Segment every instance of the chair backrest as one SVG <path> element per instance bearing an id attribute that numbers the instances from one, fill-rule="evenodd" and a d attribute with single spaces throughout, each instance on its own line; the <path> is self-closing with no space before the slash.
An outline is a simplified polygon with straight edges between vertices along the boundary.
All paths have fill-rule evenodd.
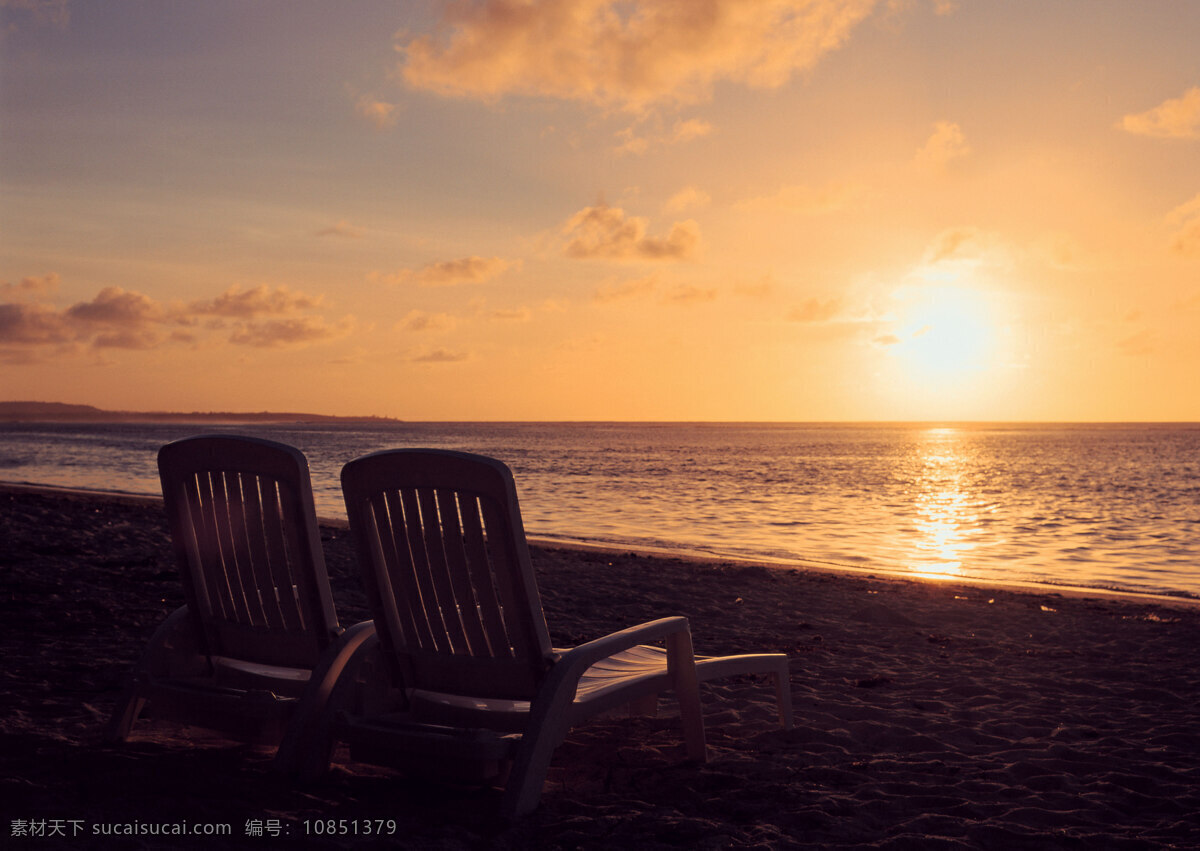
<path id="1" fill-rule="evenodd" d="M 342 486 L 366 590 L 381 643 L 406 686 L 482 698 L 532 699 L 551 662 L 551 645 L 523 529 L 513 477 L 504 463 L 478 455 L 440 450 L 401 449 L 374 453 L 350 462 L 342 470 Z"/>
<path id="2" fill-rule="evenodd" d="M 228 435 L 203 435 L 173 442 L 160 448 L 158 463 L 168 521 L 188 605 L 198 624 L 205 653 L 269 665 L 312 668 L 339 631 L 316 519 L 307 461 L 302 453 L 293 447 L 263 439 Z"/>

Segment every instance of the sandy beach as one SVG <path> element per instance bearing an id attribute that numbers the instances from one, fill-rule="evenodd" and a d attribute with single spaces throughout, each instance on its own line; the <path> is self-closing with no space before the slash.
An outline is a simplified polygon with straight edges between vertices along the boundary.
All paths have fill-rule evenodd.
<path id="1" fill-rule="evenodd" d="M 294 789 L 269 774 L 271 753 L 163 722 L 142 722 L 126 745 L 104 743 L 102 731 L 128 670 L 157 624 L 182 601 L 160 506 L 148 500 L 32 492 L 0 487 L 0 565 L 3 636 L 0 791 L 7 847 L 41 847 L 51 840 L 25 834 L 63 832 L 70 847 L 370 847 L 384 844 L 440 848 L 1092 848 L 1200 848 L 1200 609 L 1189 604 L 537 547 L 533 554 L 552 639 L 568 646 L 659 615 L 687 615 L 698 653 L 777 651 L 790 655 L 797 729 L 778 730 L 768 686 L 749 678 L 707 684 L 703 690 L 711 757 L 707 765 L 687 764 L 669 700 L 661 718 L 610 718 L 575 730 L 556 755 L 538 812 L 512 826 L 492 819 L 495 791 L 452 789 L 407 780 L 380 769 L 342 761 L 320 785 Z M 322 531 L 340 619 L 345 627 L 365 616 L 348 532 L 328 525 Z M 229 824 L 232 839 L 103 835 L 110 825 Z M 327 834 L 368 820 L 382 822 L 386 837 Z"/>

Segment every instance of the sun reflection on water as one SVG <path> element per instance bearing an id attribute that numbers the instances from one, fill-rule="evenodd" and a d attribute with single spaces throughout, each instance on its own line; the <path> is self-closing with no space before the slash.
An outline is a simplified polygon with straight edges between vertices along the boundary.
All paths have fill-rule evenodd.
<path id="1" fill-rule="evenodd" d="M 914 523 L 920 535 L 917 544 L 920 558 L 913 568 L 918 573 L 932 575 L 962 575 L 964 559 L 977 545 L 968 539 L 967 533 L 978 520 L 965 480 L 969 464 L 957 430 L 952 428 L 936 428 L 926 431 L 920 453 L 920 469 L 916 476 L 915 511 Z"/>

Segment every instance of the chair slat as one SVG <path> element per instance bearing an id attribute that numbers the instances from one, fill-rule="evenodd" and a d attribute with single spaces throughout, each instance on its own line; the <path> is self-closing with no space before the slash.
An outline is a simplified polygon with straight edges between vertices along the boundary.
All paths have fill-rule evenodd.
<path id="1" fill-rule="evenodd" d="M 262 512 L 263 532 L 261 544 L 271 580 L 271 586 L 285 628 L 289 630 L 304 630 L 308 622 L 296 593 L 296 578 L 298 574 L 302 575 L 306 572 L 298 569 L 289 561 L 285 533 L 284 511 L 280 501 L 280 487 L 276 480 L 261 478 L 260 505 Z"/>
<path id="2" fill-rule="evenodd" d="M 381 499 L 371 500 L 375 507 L 376 521 L 388 534 L 381 536 L 390 581 L 393 589 L 399 589 L 403 596 L 395 601 L 404 626 L 410 627 L 404 632 L 408 646 L 434 648 L 436 644 L 427 613 L 420 603 L 421 593 L 404 517 L 404 506 L 399 492 L 389 490 Z"/>
<path id="3" fill-rule="evenodd" d="M 202 517 L 196 476 L 191 474 L 175 485 L 179 489 L 171 494 L 163 493 L 174 533 L 174 542 L 181 561 L 192 566 L 202 562 L 201 549 L 204 538 L 202 531 Z M 208 575 L 202 570 L 191 570 L 190 581 L 185 581 L 185 593 L 191 592 L 194 610 L 197 616 L 205 617 L 212 613 L 223 614 L 219 608 L 219 602 L 214 605 L 214 593 Z"/>
<path id="4" fill-rule="evenodd" d="M 460 512 L 464 533 L 464 552 L 473 583 L 477 590 L 480 616 L 487 635 L 492 656 L 496 658 L 512 658 L 513 652 L 496 588 L 496 582 L 487 554 L 479 501 L 478 497 L 469 497 L 460 501 Z"/>
<path id="5" fill-rule="evenodd" d="M 400 500 L 403 511 L 403 526 L 404 536 L 407 541 L 418 592 L 417 598 L 409 601 L 409 605 L 421 612 L 429 628 L 431 644 L 427 645 L 428 649 L 436 649 L 442 652 L 452 652 L 430 573 L 429 557 L 426 551 L 419 500 L 415 489 L 406 488 L 400 491 Z"/>
<path id="6" fill-rule="evenodd" d="M 310 609 L 315 603 L 313 582 L 314 578 L 311 573 L 301 569 L 300 565 L 311 559 L 311 554 L 307 552 L 306 544 L 300 539 L 304 531 L 286 520 L 299 514 L 300 508 L 297 493 L 290 488 L 280 487 L 277 492 L 280 508 L 280 531 L 284 546 L 283 552 L 286 569 L 290 581 L 285 590 L 290 591 L 292 600 L 302 624 L 310 621 L 311 617 Z"/>
<path id="7" fill-rule="evenodd" d="M 227 493 L 229 497 L 229 529 L 233 547 L 233 562 L 244 591 L 244 596 L 251 625 L 264 627 L 272 624 L 267 612 L 267 594 L 271 592 L 270 576 L 264 572 L 262 562 L 254 557 L 252 539 L 262 532 L 252 506 L 257 500 L 257 478 L 251 474 L 233 472 L 227 475 Z"/>
<path id="8" fill-rule="evenodd" d="M 236 619 L 242 624 L 252 624 L 254 620 L 250 612 L 247 599 L 247 591 L 238 564 L 233 532 L 233 522 L 231 513 L 231 501 L 236 502 L 237 496 L 230 497 L 230 477 L 236 487 L 236 478 L 224 471 L 213 474 L 214 517 L 220 564 L 225 574 L 231 595 L 231 600 Z M 232 510 L 237 511 L 235 504 Z"/>
<path id="9" fill-rule="evenodd" d="M 467 564 L 464 542 L 465 535 L 459 508 L 459 494 L 453 490 L 440 489 L 436 492 L 443 533 L 443 543 L 450 580 L 453 587 L 459 616 L 468 642 L 468 651 L 471 655 L 488 657 L 492 655 L 484 627 L 477 595 Z"/>
<path id="10" fill-rule="evenodd" d="M 488 560 L 493 576 L 498 597 L 502 608 L 506 633 L 513 653 L 519 658 L 537 654 L 537 650 L 529 646 L 527 621 L 529 608 L 517 581 L 520 565 L 514 563 L 509 530 L 504 516 L 494 501 L 485 498 L 480 500 L 485 544 Z"/>
<path id="11" fill-rule="evenodd" d="M 431 586 L 436 597 L 436 605 L 446 634 L 448 651 L 455 654 L 469 654 L 469 648 L 459 612 L 458 602 L 449 576 L 444 527 L 436 493 L 433 489 L 424 488 L 417 491 L 417 501 L 421 514 L 421 527 Z"/>
<path id="12" fill-rule="evenodd" d="M 218 533 L 212 476 L 207 472 L 201 472 L 194 477 L 195 489 L 195 502 L 191 509 L 191 521 L 197 537 L 196 566 L 204 577 L 208 593 L 208 611 L 200 614 L 210 618 L 215 617 L 236 622 L 237 614 L 233 600 L 234 596 L 229 584 L 229 578 L 222 561 Z"/>
<path id="13" fill-rule="evenodd" d="M 263 489 L 270 488 L 273 483 L 248 474 L 242 481 L 242 503 L 245 520 L 245 544 L 251 569 L 255 578 L 254 584 L 264 617 L 265 625 L 273 629 L 285 629 L 286 625 L 281 609 L 264 542 L 265 532 L 263 510 Z"/>

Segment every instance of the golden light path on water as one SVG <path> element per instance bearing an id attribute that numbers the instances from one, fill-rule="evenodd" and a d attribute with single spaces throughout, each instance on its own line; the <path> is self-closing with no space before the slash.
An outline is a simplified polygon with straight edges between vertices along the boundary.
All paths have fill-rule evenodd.
<path id="1" fill-rule="evenodd" d="M 964 558 L 977 546 L 968 537 L 968 531 L 974 528 L 979 519 L 975 501 L 964 483 L 968 462 L 956 428 L 936 428 L 927 431 L 920 461 L 922 468 L 918 476 L 914 501 L 916 526 L 920 534 L 917 546 L 922 558 L 912 567 L 915 572 L 928 575 L 962 575 Z"/>

